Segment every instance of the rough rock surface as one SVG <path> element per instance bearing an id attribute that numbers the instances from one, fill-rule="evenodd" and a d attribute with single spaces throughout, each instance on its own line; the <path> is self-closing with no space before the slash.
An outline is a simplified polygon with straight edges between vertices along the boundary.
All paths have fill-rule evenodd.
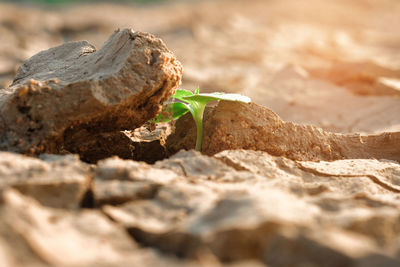
<path id="1" fill-rule="evenodd" d="M 75 209 L 79 208 L 90 185 L 91 175 L 89 172 L 89 168 L 86 164 L 81 162 L 77 156 L 67 156 L 63 157 L 46 155 L 42 156 L 43 160 L 21 156 L 7 152 L 0 152 L 0 192 L 10 187 L 17 189 L 24 194 L 34 198 L 39 201 L 42 205 L 58 208 L 66 208 Z"/>
<path id="2" fill-rule="evenodd" d="M 2 258 L 6 266 L 140 266 L 180 266 L 179 262 L 166 258 L 162 259 L 153 251 L 140 248 L 129 236 L 123 228 L 109 220 L 105 215 L 98 211 L 87 210 L 76 213 L 72 213 L 61 210 L 46 208 L 41 206 L 35 201 L 9 189 L 2 194 L 2 204 L 0 208 L 1 217 L 0 222 L 1 244 L 7 244 L 7 246 L 1 246 L 0 249 L 7 258 Z"/>
<path id="3" fill-rule="evenodd" d="M 387 159 L 400 161 L 400 132 L 391 132 L 374 135 L 344 134 L 331 133 L 311 125 L 302 125 L 283 121 L 273 112 L 268 108 L 252 103 L 248 104 L 233 102 L 221 101 L 217 107 L 208 109 L 205 114 L 202 152 L 211 155 L 227 149 L 248 149 L 265 151 L 273 155 L 282 156 L 296 160 L 325 160 L 370 158 Z M 196 127 L 189 113 L 177 121 L 175 132 L 167 138 L 167 150 L 172 154 L 182 149 L 193 149 L 195 145 L 196 133 Z"/>
<path id="4" fill-rule="evenodd" d="M 65 151 L 79 153 L 86 150 L 85 141 L 92 139 L 92 135 L 104 132 L 137 128 L 158 113 L 162 103 L 168 99 L 180 82 L 182 71 L 182 67 L 160 39 L 148 34 L 125 29 L 114 33 L 101 49 L 96 51 L 95 47 L 84 41 L 67 43 L 39 53 L 28 60 L 20 67 L 12 85 L 8 88 L 0 92 L 0 149 L 31 154 L 47 152 L 58 153 Z"/>
<path id="5" fill-rule="evenodd" d="M 152 264 L 170 266 L 274 266 L 312 265 L 321 266 L 399 266 L 400 254 L 398 221 L 400 217 L 399 198 L 400 164 L 394 161 L 370 159 L 351 159 L 318 162 L 294 160 L 260 151 L 244 150 L 228 150 L 209 156 L 191 150 L 180 152 L 168 159 L 157 161 L 154 165 L 115 157 L 100 161 L 89 168 L 76 157 L 43 155 L 40 160 L 3 152 L 0 177 L 5 181 L 2 185 L 0 208 L 0 255 L 7 255 L 0 260 L 15 266 L 85 266 L 93 264 L 120 266 L 140 266 Z M 85 200 L 68 202 L 78 194 L 68 189 L 68 185 L 46 187 L 46 194 L 61 195 L 56 204 L 33 192 L 43 192 L 43 177 L 49 176 L 55 185 L 62 175 L 85 177 L 84 182 L 92 181 L 86 188 Z M 78 203 L 93 210 L 82 209 L 71 211 Z M 70 178 L 61 182 L 76 181 Z M 46 174 L 47 169 L 55 172 Z M 12 182 L 18 180 L 18 187 Z M 26 186 L 31 190 L 22 190 Z"/>
<path id="6" fill-rule="evenodd" d="M 152 198 L 132 196 L 132 200 L 119 205 L 105 205 L 102 209 L 109 216 L 124 225 L 135 239 L 145 245 L 158 248 L 165 252 L 196 259 L 209 252 L 223 262 L 232 262 L 249 259 L 256 259 L 272 266 L 290 266 L 296 264 L 334 266 L 396 266 L 399 262 L 397 257 L 399 232 L 396 221 L 400 215 L 398 207 L 398 191 L 392 189 L 397 187 L 400 165 L 394 162 L 373 160 L 341 160 L 330 162 L 293 161 L 282 157 L 275 157 L 260 151 L 233 150 L 222 152 L 210 157 L 191 151 L 180 152 L 171 158 L 158 162 L 148 169 L 148 173 L 158 172 L 160 168 L 174 171 L 178 176 L 159 186 Z M 117 179 L 120 183 L 135 173 L 128 175 L 121 160 L 106 161 L 108 174 L 122 173 Z M 146 179 L 141 178 L 138 187 Z M 150 175 L 149 182 L 155 181 Z"/>
<path id="7" fill-rule="evenodd" d="M 93 188 L 93 196 L 95 205 L 122 203 L 137 199 L 142 199 L 153 198 L 162 184 L 170 182 L 176 179 L 178 175 L 174 172 L 153 167 L 142 162 L 130 161 L 122 160 L 117 157 L 98 162 L 98 164 L 94 175 Z"/>

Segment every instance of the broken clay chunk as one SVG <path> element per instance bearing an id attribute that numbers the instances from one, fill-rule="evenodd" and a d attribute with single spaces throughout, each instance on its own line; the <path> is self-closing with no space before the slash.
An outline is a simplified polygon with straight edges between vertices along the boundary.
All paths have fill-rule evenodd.
<path id="1" fill-rule="evenodd" d="M 160 112 L 162 103 L 172 95 L 180 82 L 182 74 L 182 66 L 161 40 L 148 33 L 136 32 L 129 29 L 114 32 L 102 48 L 98 50 L 86 41 L 66 43 L 39 53 L 27 60 L 20 68 L 11 86 L 0 92 L 0 149 L 29 154 L 70 152 L 79 154 L 79 148 L 95 134 L 138 128 Z"/>

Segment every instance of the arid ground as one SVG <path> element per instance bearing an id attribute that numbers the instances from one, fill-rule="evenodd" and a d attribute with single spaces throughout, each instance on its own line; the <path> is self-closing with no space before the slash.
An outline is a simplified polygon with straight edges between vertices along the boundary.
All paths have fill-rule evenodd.
<path id="1" fill-rule="evenodd" d="M 315 266 L 400 266 L 400 1 L 392 0 L 220 0 L 216 1 L 172 1 L 138 5 L 101 3 L 43 5 L 0 3 L 0 149 L 0 266 Z M 142 125 L 159 111 L 160 105 L 177 89 L 195 90 L 198 86 L 201 92 L 239 93 L 251 97 L 253 104 L 222 102 L 206 109 L 203 154 L 194 151 L 195 126 L 188 115 L 172 125 L 160 125 L 154 133 Z M 49 50 L 66 42 L 87 40 L 74 48 Z M 26 60 L 43 50 L 47 50 L 30 61 Z M 136 96 L 131 97 L 129 89 L 130 84 Z M 110 38 L 111 45 L 100 48 Z M 83 60 L 92 56 L 94 64 Z M 99 60 L 107 66 L 98 67 Z M 150 32 L 154 37 L 139 32 Z"/>

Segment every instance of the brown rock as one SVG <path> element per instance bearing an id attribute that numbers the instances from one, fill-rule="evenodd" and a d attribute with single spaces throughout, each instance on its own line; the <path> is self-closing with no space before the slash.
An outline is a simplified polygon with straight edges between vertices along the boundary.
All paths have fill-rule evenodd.
<path id="1" fill-rule="evenodd" d="M 187 3 L 136 8 L 110 5 L 76 5 L 64 10 L 40 10 L 34 6 L 0 4 L 0 87 L 9 84 L 15 74 L 15 66 L 37 52 L 68 40 L 87 40 L 97 45 L 106 40 L 110 29 L 133 24 L 137 29 L 157 33 L 185 63 L 184 88 L 193 89 L 200 85 L 201 92 L 222 91 L 244 94 L 277 113 L 285 121 L 277 128 L 267 127 L 278 121 L 259 120 L 259 131 L 249 132 L 246 123 L 251 111 L 239 107 L 238 111 L 250 112 L 241 117 L 219 113 L 216 125 L 205 125 L 218 132 L 207 134 L 219 148 L 232 147 L 228 142 L 232 138 L 234 147 L 241 147 L 236 141 L 262 148 L 252 136 L 271 146 L 268 151 L 240 150 L 224 150 L 211 156 L 190 151 L 179 152 L 170 158 L 151 165 L 113 158 L 90 166 L 93 180 L 85 200 L 91 200 L 91 192 L 97 205 L 94 210 L 60 211 L 27 204 L 32 200 L 24 200 L 24 209 L 8 200 L 0 201 L 0 266 L 182 266 L 248 266 L 264 264 L 270 266 L 400 266 L 398 164 L 381 158 L 394 158 L 399 149 L 394 134 L 367 137 L 334 135 L 287 122 L 316 125 L 330 132 L 375 134 L 400 131 L 399 64 L 399 0 L 340 1 L 306 0 L 273 1 L 253 0 L 249 6 L 249 1 L 191 1 Z M 127 158 L 155 159 L 164 153 L 159 141 L 143 142 L 146 132 L 135 141 L 120 133 L 122 128 L 104 130 L 100 127 L 85 128 L 81 123 L 76 131 L 59 129 L 69 138 L 60 138 L 61 149 L 79 153 L 82 159 L 93 162 L 111 155 Z M 72 173 L 69 162 L 63 167 L 56 164 L 57 157 L 45 156 L 41 162 L 57 173 Z M 143 249 L 134 244 L 132 251 L 116 244 L 118 240 L 129 240 L 133 237 Z M 107 225 L 124 233 L 107 236 L 98 224 Z M 323 144 L 328 144 L 340 157 L 325 155 Z M 60 219 L 55 223 L 37 210 L 44 210 Z M 184 142 L 188 129 L 190 135 L 195 135 L 192 126 L 179 132 Z M 240 118 L 240 126 L 234 127 L 225 120 Z M 327 71 L 327 76 L 319 76 L 312 70 Z M 314 159 L 311 163 L 289 159 Z M 362 161 L 360 146 L 367 155 Z M 23 176 L 38 172 L 29 169 Z M 89 259 L 91 254 L 103 261 Z M 257 114 L 258 106 L 250 106 Z M 188 257 L 196 258 L 196 262 L 188 261 Z M 12 167 L 24 169 L 19 163 Z M 224 141 L 220 133 L 227 133 Z M 52 186 L 48 192 L 57 190 Z"/>
<path id="2" fill-rule="evenodd" d="M 103 206 L 103 210 L 109 217 L 125 226 L 134 238 L 146 246 L 152 246 L 175 255 L 201 259 L 204 254 L 210 254 L 208 250 L 202 243 L 198 236 L 192 235 L 186 231 L 179 231 L 180 228 L 187 223 L 189 219 L 201 214 L 211 207 L 217 196 L 210 188 L 194 184 L 182 182 L 177 182 L 160 187 L 153 199 L 135 201 L 129 202 L 117 207 L 109 206 Z"/>
<path id="3" fill-rule="evenodd" d="M 156 183 L 146 182 L 141 182 L 121 181 L 117 180 L 107 181 L 100 181 L 96 180 L 93 184 L 93 194 L 96 206 L 100 206 L 104 204 L 121 204 L 125 202 L 137 200 L 142 199 L 146 199 L 153 198 L 157 191 L 160 185 Z"/>
<path id="4" fill-rule="evenodd" d="M 154 165 L 115 158 L 105 159 L 94 166 L 92 189 L 95 204 L 110 218 L 125 227 L 133 238 L 140 243 L 169 253 L 202 262 L 206 259 L 218 265 L 220 261 L 240 264 L 243 260 L 260 261 L 270 265 L 292 265 L 296 263 L 322 265 L 327 261 L 333 266 L 394 266 L 398 264 L 395 254 L 398 249 L 397 241 L 400 233 L 397 224 L 400 214 L 398 193 L 395 189 L 398 183 L 399 164 L 387 160 L 363 159 L 313 162 L 298 161 L 272 156 L 265 152 L 246 150 L 230 150 L 221 152 L 212 157 L 193 151 L 183 151 Z M 84 211 L 72 212 L 45 208 L 13 191 L 5 188 L 0 208 L 0 253 L 9 255 L 5 262 L 25 266 L 22 261 L 34 266 L 44 264 L 59 264 L 81 266 L 97 263 L 98 254 L 94 245 L 82 255 L 77 251 L 81 244 L 97 243 L 97 239 L 108 240 L 102 228 L 113 229 L 117 227 L 97 211 Z M 33 176 L 19 182 L 21 186 L 37 179 L 41 169 L 52 169 L 55 175 L 70 174 L 86 166 L 78 161 L 76 157 L 45 155 L 40 160 L 3 152 L 14 156 L 14 160 L 3 164 L 3 172 L 14 178 L 17 169 L 26 176 Z M 190 262 L 171 261 L 165 254 L 155 257 L 150 251 L 118 244 L 127 238 L 122 236 L 111 237 L 115 243 L 109 243 L 114 256 L 105 250 L 103 265 L 112 264 L 122 266 L 136 262 L 143 264 L 159 264 L 159 257 L 172 266 L 179 266 Z M 50 187 L 43 192 L 56 194 L 56 188 Z M 75 253 L 68 260 L 57 255 Z M 77 247 L 70 244 L 72 236 Z M 5 247 L 1 245 L 5 242 L 12 245 Z M 88 174 L 87 167 L 81 171 Z"/>
<path id="5" fill-rule="evenodd" d="M 216 108 L 209 108 L 205 113 L 203 142 L 202 153 L 212 155 L 224 150 L 233 149 L 248 149 L 265 151 L 272 155 L 285 157 L 296 160 L 326 160 L 366 158 L 382 158 L 400 161 L 400 133 L 396 132 L 362 136 L 358 134 L 348 135 L 331 133 L 310 125 L 301 125 L 282 121 L 277 115 L 267 108 L 253 103 L 247 104 L 236 102 L 227 102 L 221 101 Z M 181 149 L 193 149 L 195 144 L 196 129 L 190 114 L 187 114 L 176 122 L 176 131 L 167 139 L 167 147 L 170 153 L 175 153 Z"/>
<path id="6" fill-rule="evenodd" d="M 154 166 L 165 169 L 170 169 L 179 174 L 188 178 L 204 179 L 211 180 L 215 180 L 219 179 L 227 173 L 231 173 L 234 172 L 234 169 L 230 167 L 216 159 L 203 155 L 199 152 L 193 150 L 187 151 L 182 150 L 176 154 L 169 158 L 165 160 L 157 162 Z"/>
<path id="7" fill-rule="evenodd" d="M 280 157 L 275 157 L 260 151 L 230 150 L 221 152 L 211 157 L 192 151 L 182 151 L 170 158 L 156 163 L 154 167 L 172 170 L 183 177 L 162 184 L 152 197 L 145 199 L 137 199 L 118 206 L 108 205 L 101 207 L 106 214 L 126 227 L 134 238 L 145 245 L 159 248 L 163 251 L 186 257 L 198 259 L 205 253 L 210 253 L 223 262 L 235 262 L 248 259 L 259 260 L 271 265 L 284 265 L 307 264 L 337 266 L 378 266 L 382 265 L 395 266 L 398 262 L 393 253 L 396 249 L 396 241 L 399 235 L 396 225 L 400 212 L 398 208 L 399 200 L 395 189 L 400 164 L 383 160 L 339 160 L 331 162 L 316 162 L 294 161 Z M 370 179 L 372 175 L 379 176 L 380 180 Z M 119 177 L 127 177 L 121 172 Z"/>
<path id="8" fill-rule="evenodd" d="M 0 208 L 0 263 L 4 266 L 22 267 L 27 266 L 39 267 L 48 266 L 61 266 L 74 267 L 97 266 L 103 267 L 112 266 L 122 267 L 127 266 L 165 266 L 169 267 L 188 266 L 211 266 L 220 267 L 218 260 L 204 258 L 202 263 L 185 260 L 181 260 L 163 255 L 151 249 L 141 248 L 135 243 L 121 226 L 111 221 L 99 211 L 87 210 L 73 212 L 42 207 L 35 201 L 18 193 L 14 190 L 9 189 L 3 193 Z"/>
<path id="9" fill-rule="evenodd" d="M 245 186 L 238 190 L 231 188 L 220 193 L 218 199 L 212 203 L 208 209 L 201 213 L 187 220 L 183 227 L 177 229 L 177 234 L 184 233 L 190 238 L 197 238 L 202 245 L 207 247 L 223 261 L 231 261 L 250 258 L 259 259 L 263 250 L 268 243 L 269 237 L 279 231 L 280 228 L 286 225 L 291 225 L 296 227 L 310 225 L 319 211 L 313 207 L 309 207 L 306 203 L 290 194 L 278 189 L 270 188 L 264 185 L 259 190 L 255 189 L 251 189 Z M 181 245 L 179 241 L 175 241 L 175 245 Z"/>
<path id="10" fill-rule="evenodd" d="M 95 205 L 100 206 L 106 204 L 121 204 L 126 202 L 144 199 L 150 199 L 154 197 L 161 186 L 166 183 L 170 183 L 178 179 L 178 175 L 170 170 L 163 170 L 141 162 L 123 160 L 115 157 L 98 162 L 93 181 L 92 189 Z"/>
<path id="11" fill-rule="evenodd" d="M 76 153 L 82 152 L 90 148 L 85 146 L 85 140 L 91 140 L 91 134 L 137 128 L 158 113 L 163 102 L 168 99 L 180 82 L 182 67 L 162 41 L 149 34 L 137 32 L 128 29 L 115 32 L 99 51 L 87 42 L 71 42 L 39 53 L 28 60 L 21 66 L 12 85 L 0 94 L 0 119 L 0 149 L 33 154 L 45 152 L 61 152 L 65 150 Z"/>
<path id="12" fill-rule="evenodd" d="M 300 202 L 294 197 L 280 190 L 268 188 L 264 185 L 258 190 L 251 189 L 249 181 L 254 181 L 254 179 L 244 179 L 250 176 L 248 171 L 238 171 L 226 165 L 219 160 L 205 156 L 193 151 L 182 151 L 170 159 L 157 163 L 156 167 L 169 168 L 185 176 L 185 180 L 166 183 L 161 186 L 152 199 L 132 201 L 118 207 L 106 206 L 102 208 L 107 215 L 126 226 L 134 237 L 147 245 L 156 246 L 163 250 L 196 258 L 204 252 L 210 249 L 221 259 L 228 260 L 228 251 L 233 251 L 231 260 L 240 260 L 259 257 L 259 250 L 250 252 L 248 248 L 254 247 L 240 241 L 244 234 L 239 233 L 229 238 L 232 233 L 226 229 L 240 227 L 252 229 L 265 221 L 275 221 L 299 224 L 306 224 L 313 220 L 316 209 L 309 209 L 306 203 Z M 213 246 L 218 246 L 214 242 L 220 244 L 221 240 L 231 240 L 223 245 L 227 249 L 218 252 L 214 250 Z M 248 234 L 253 235 L 254 243 L 260 237 L 260 233 L 254 230 Z M 243 179 L 233 178 L 242 176 Z M 222 233 L 227 233 L 224 237 Z"/>
<path id="13" fill-rule="evenodd" d="M 400 212 L 398 208 L 399 202 L 397 185 L 398 185 L 400 165 L 394 162 L 370 159 L 348 160 L 339 160 L 331 162 L 294 162 L 271 156 L 264 152 L 236 150 L 232 151 L 224 151 L 214 156 L 239 169 L 246 168 L 250 171 L 261 173 L 265 176 L 274 179 L 268 183 L 306 199 L 314 205 L 318 206 L 321 211 L 318 224 L 324 228 L 337 227 L 367 236 L 381 247 L 393 251 L 399 235 L 399 229 L 397 223 Z M 337 244 L 338 249 L 343 244 Z"/>
<path id="14" fill-rule="evenodd" d="M 152 165 L 147 164 L 143 162 L 139 162 L 130 160 L 123 160 L 116 157 L 106 159 L 98 162 L 95 173 L 95 180 L 106 181 L 118 180 L 123 181 L 146 182 L 161 183 L 159 184 L 169 183 L 175 181 L 179 176 L 174 172 L 170 170 L 164 170 L 159 168 Z"/>
<path id="15" fill-rule="evenodd" d="M 264 261 L 272 266 L 297 266 L 300 262 L 306 266 L 388 266 L 392 267 L 397 266 L 399 262 L 375 249 L 372 242 L 366 238 L 350 232 L 337 230 L 328 228 L 309 231 L 296 230 L 290 227 L 286 227 L 273 233 L 264 251 Z"/>
<path id="16" fill-rule="evenodd" d="M 121 262 L 131 262 L 135 259 L 140 260 L 138 254 L 133 253 L 137 248 L 133 241 L 126 234 L 123 229 L 112 223 L 98 211 L 84 211 L 76 214 L 42 207 L 36 202 L 12 190 L 8 190 L 3 193 L 3 202 L 0 208 L 1 217 L 0 224 L 1 238 L 8 237 L 8 248 L 14 248 L 10 255 L 17 264 L 16 266 L 35 266 L 40 263 L 55 266 L 84 266 L 108 263 L 112 265 Z"/>
<path id="17" fill-rule="evenodd" d="M 281 165 L 278 161 L 276 157 L 270 155 L 270 154 L 260 151 L 253 151 L 245 150 L 239 149 L 241 150 L 226 150 L 221 152 L 214 155 L 214 159 L 215 158 L 221 161 L 239 171 L 248 171 L 254 173 L 259 174 L 265 177 L 274 178 L 281 177 L 289 174 L 284 172 L 278 167 Z"/>
<path id="18" fill-rule="evenodd" d="M 377 184 L 386 189 L 393 192 L 400 193 L 400 175 L 398 172 L 399 164 L 394 162 L 386 161 L 370 160 L 358 159 L 356 160 L 342 160 L 331 162 L 299 162 L 298 165 L 300 168 L 309 172 L 317 174 L 321 176 L 349 177 L 367 177 Z"/>
<path id="19" fill-rule="evenodd" d="M 188 184 L 182 182 L 173 184 L 166 186 L 162 186 L 157 192 L 152 199 L 128 202 L 118 207 L 108 206 L 102 208 L 107 215 L 131 229 L 135 237 L 145 244 L 149 244 L 155 242 L 158 235 L 167 233 L 172 230 L 176 229 L 180 225 L 185 222 L 189 217 L 207 209 L 210 203 L 214 201 L 216 196 L 214 192 L 211 192 L 205 187 Z"/>
<path id="20" fill-rule="evenodd" d="M 379 206 L 390 205 L 385 199 L 386 194 L 396 194 L 398 164 L 389 162 L 384 160 L 380 161 L 376 160 L 339 160 L 331 162 L 318 162 L 294 161 L 279 157 L 270 156 L 267 152 L 244 150 L 227 150 L 214 155 L 214 157 L 221 160 L 237 170 L 246 171 L 257 174 L 264 178 L 268 178 L 271 184 L 282 189 L 303 197 L 308 195 L 317 198 L 321 195 L 319 207 L 329 209 L 335 209 L 343 203 L 338 198 L 344 195 L 354 198 L 356 202 L 362 203 L 368 206 Z"/>
<path id="21" fill-rule="evenodd" d="M 168 135 L 170 135 L 173 126 L 167 123 L 158 123 L 153 130 L 149 130 L 147 126 L 143 126 L 139 128 L 132 131 L 125 131 L 124 133 L 132 140 L 133 154 L 133 159 L 139 161 L 144 161 L 151 164 L 155 163 L 156 161 L 164 159 L 167 155 L 166 142 Z"/>
<path id="22" fill-rule="evenodd" d="M 91 177 L 88 166 L 80 161 L 76 156 L 43 156 L 45 161 L 7 152 L 0 152 L 0 190 L 2 191 L 9 187 L 13 187 L 23 193 L 36 199 L 43 205 L 51 207 L 73 209 L 79 208 L 85 194 L 89 187 Z"/>

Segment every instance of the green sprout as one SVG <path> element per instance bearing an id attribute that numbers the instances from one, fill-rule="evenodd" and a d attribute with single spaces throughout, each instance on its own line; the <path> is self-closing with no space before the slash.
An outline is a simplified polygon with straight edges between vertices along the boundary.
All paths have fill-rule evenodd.
<path id="1" fill-rule="evenodd" d="M 195 122 L 197 130 L 197 134 L 195 150 L 200 151 L 202 146 L 203 128 L 203 116 L 206 105 L 211 101 L 218 101 L 222 100 L 229 101 L 235 101 L 247 103 L 251 102 L 251 98 L 238 94 L 222 93 L 219 92 L 199 94 L 199 88 L 197 88 L 194 93 L 190 91 L 186 90 L 177 90 L 175 94 L 170 97 L 176 101 L 168 103 L 164 108 L 162 113 L 152 120 L 156 123 L 161 122 L 168 122 L 172 120 L 175 120 L 186 114 L 188 112 L 190 112 Z"/>

